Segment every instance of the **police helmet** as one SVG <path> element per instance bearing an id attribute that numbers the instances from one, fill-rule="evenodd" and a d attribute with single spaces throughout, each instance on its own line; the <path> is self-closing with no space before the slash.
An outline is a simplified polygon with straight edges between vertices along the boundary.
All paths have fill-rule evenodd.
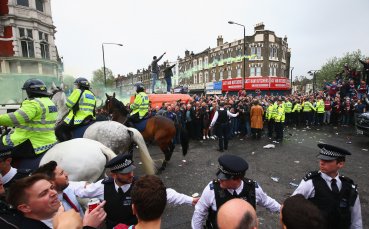
<path id="1" fill-rule="evenodd" d="M 137 93 L 142 92 L 144 92 L 145 89 L 143 84 L 141 82 L 137 82 L 135 85 L 136 91 Z"/>
<path id="2" fill-rule="evenodd" d="M 52 96 L 51 95 L 51 93 L 47 92 L 47 88 L 43 81 L 38 79 L 28 79 L 24 84 L 22 88 L 22 90 L 26 90 L 26 91 L 28 98 L 32 98 L 41 96 L 42 97 Z"/>
<path id="3" fill-rule="evenodd" d="M 80 77 L 78 78 L 74 81 L 74 84 L 78 86 L 79 89 L 83 88 L 84 89 L 90 89 L 90 85 L 89 81 L 86 78 Z"/>

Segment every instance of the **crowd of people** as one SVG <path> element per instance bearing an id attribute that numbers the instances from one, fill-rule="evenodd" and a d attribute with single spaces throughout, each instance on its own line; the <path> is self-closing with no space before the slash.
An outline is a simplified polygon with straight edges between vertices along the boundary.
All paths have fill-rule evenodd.
<path id="1" fill-rule="evenodd" d="M 105 166 L 109 171 L 109 177 L 94 183 L 83 181 L 69 181 L 67 172 L 54 161 L 38 166 L 36 170 L 16 169 L 14 165 L 30 158 L 37 158 L 57 143 L 57 139 L 63 141 L 70 139 L 69 131 L 95 120 L 96 99 L 85 78 L 77 78 L 76 87 L 67 100 L 70 111 L 54 134 L 57 111 L 43 82 L 39 80 L 32 79 L 26 82 L 23 88 L 27 91 L 28 97 L 18 111 L 0 116 L 0 125 L 13 126 L 15 130 L 2 137 L 0 144 L 0 171 L 1 175 L 0 190 L 0 228 L 97 228 L 103 225 L 107 228 L 161 228 L 161 216 L 167 203 L 178 205 L 186 204 L 195 207 L 191 223 L 192 228 L 258 228 L 258 220 L 255 210 L 257 205 L 267 208 L 269 211 L 281 213 L 281 224 L 287 229 L 302 228 L 363 228 L 359 195 L 354 182 L 350 179 L 340 175 L 339 170 L 344 167 L 346 156 L 351 155 L 347 150 L 327 144 L 319 144 L 319 171 L 309 172 L 303 179 L 291 197 L 287 198 L 282 205 L 264 192 L 259 183 L 245 176 L 249 165 L 243 158 L 230 154 L 222 154 L 218 159 L 219 166 L 214 180 L 206 185 L 200 197 L 185 195 L 165 186 L 157 176 L 145 176 L 138 178 L 134 176 L 135 166 L 131 154 L 121 154 L 109 161 Z M 145 118 L 156 115 L 162 115 L 172 120 L 178 128 L 185 128 L 193 139 L 198 140 L 218 139 L 219 143 L 218 151 L 228 150 L 228 139 L 234 137 L 260 139 L 264 132 L 267 137 L 278 142 L 283 142 L 283 129 L 287 126 L 298 128 L 327 125 L 355 125 L 355 116 L 366 111 L 369 102 L 367 98 L 368 88 L 365 81 L 361 81 L 360 85 L 355 85 L 355 79 L 350 78 L 346 79 L 339 78 L 331 83 L 325 83 L 321 91 L 313 94 L 269 95 L 247 95 L 245 91 L 241 91 L 236 95 L 227 94 L 218 96 L 193 95 L 193 101 L 186 103 L 180 100 L 173 103 L 163 103 L 161 107 L 151 107 L 149 98 L 142 86 L 138 85 L 136 98 L 133 104 L 127 104 L 131 114 L 129 121 L 135 123 Z M 79 203 L 78 198 L 97 198 L 101 203 L 94 209 L 86 209 Z M 15 164 L 14 158 L 19 159 L 19 155 L 31 149 L 32 153 Z M 177 135 L 173 140 L 179 143 L 181 138 Z M 162 56 L 153 60 L 160 60 Z"/>

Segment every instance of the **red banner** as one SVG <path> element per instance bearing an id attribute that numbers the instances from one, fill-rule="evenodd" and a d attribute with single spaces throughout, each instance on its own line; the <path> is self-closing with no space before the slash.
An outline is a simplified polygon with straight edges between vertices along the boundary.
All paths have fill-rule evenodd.
<path id="1" fill-rule="evenodd" d="M 290 90 L 291 88 L 290 80 L 288 78 L 282 77 L 249 77 L 245 79 L 245 89 L 248 90 L 258 90 L 256 89 L 265 90 Z M 243 89 L 242 86 L 242 78 L 237 78 L 233 79 L 226 79 L 222 81 L 222 91 L 238 91 Z"/>

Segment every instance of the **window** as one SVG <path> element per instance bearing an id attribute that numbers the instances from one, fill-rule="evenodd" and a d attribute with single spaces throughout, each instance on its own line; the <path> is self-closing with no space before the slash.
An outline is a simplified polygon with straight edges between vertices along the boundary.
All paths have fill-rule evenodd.
<path id="1" fill-rule="evenodd" d="M 200 71 L 203 67 L 203 63 L 202 59 L 199 59 L 199 69 Z"/>
<path id="2" fill-rule="evenodd" d="M 220 71 L 220 80 L 223 80 L 223 71 Z"/>
<path id="3" fill-rule="evenodd" d="M 217 73 L 213 72 L 212 77 L 212 81 L 214 81 L 215 83 L 216 79 L 216 74 Z"/>
<path id="4" fill-rule="evenodd" d="M 44 8 L 43 4 L 44 0 L 36 0 L 36 9 L 39 11 L 44 12 Z"/>
<path id="5" fill-rule="evenodd" d="M 231 75 L 231 70 L 228 70 L 228 79 L 232 78 Z"/>
<path id="6" fill-rule="evenodd" d="M 50 59 L 49 45 L 48 42 L 48 34 L 44 33 L 40 31 L 39 32 L 40 47 L 41 51 L 41 57 L 44 59 Z"/>
<path id="7" fill-rule="evenodd" d="M 277 73 L 277 68 L 275 67 L 270 67 L 269 71 L 269 75 L 272 76 L 276 76 L 277 75 L 276 71 Z"/>
<path id="8" fill-rule="evenodd" d="M 17 0 L 17 5 L 19 5 L 29 7 L 29 3 L 28 0 Z"/>
<path id="9" fill-rule="evenodd" d="M 209 76 L 208 72 L 205 72 L 205 83 L 209 82 Z"/>
<path id="10" fill-rule="evenodd" d="M 256 54 L 258 59 L 261 59 L 261 47 L 257 47 L 257 54 Z"/>
<path id="11" fill-rule="evenodd" d="M 242 49 L 238 49 L 237 52 L 237 56 L 242 56 Z"/>
<path id="12" fill-rule="evenodd" d="M 201 73 L 199 73 L 199 83 L 198 81 L 199 84 L 203 83 L 203 74 Z"/>
<path id="13" fill-rule="evenodd" d="M 193 60 L 193 66 L 194 70 L 197 70 L 197 60 Z"/>
<path id="14" fill-rule="evenodd" d="M 206 68 L 207 70 L 208 66 L 208 57 L 205 57 L 204 60 L 204 68 Z"/>
<path id="15" fill-rule="evenodd" d="M 34 57 L 34 45 L 32 31 L 33 30 L 29 29 L 19 28 L 20 40 L 21 41 L 22 55 L 24 57 Z"/>
<path id="16" fill-rule="evenodd" d="M 251 67 L 250 70 L 250 76 L 255 76 L 255 67 Z"/>
<path id="17" fill-rule="evenodd" d="M 241 69 L 239 67 L 237 70 L 237 77 L 241 77 Z"/>
<path id="18" fill-rule="evenodd" d="M 277 47 L 275 47 L 271 46 L 270 49 L 270 58 L 277 58 L 278 56 L 278 52 Z"/>
<path id="19" fill-rule="evenodd" d="M 193 79 L 194 82 L 192 83 L 197 84 L 197 74 L 194 74 L 194 79 L 193 77 L 194 81 Z"/>
<path id="20" fill-rule="evenodd" d="M 261 76 L 261 67 L 257 67 L 256 70 L 256 76 Z"/>
<path id="21" fill-rule="evenodd" d="M 251 57 L 252 55 L 251 59 L 252 59 L 256 58 L 252 56 L 255 55 L 256 55 L 256 47 L 251 47 Z"/>

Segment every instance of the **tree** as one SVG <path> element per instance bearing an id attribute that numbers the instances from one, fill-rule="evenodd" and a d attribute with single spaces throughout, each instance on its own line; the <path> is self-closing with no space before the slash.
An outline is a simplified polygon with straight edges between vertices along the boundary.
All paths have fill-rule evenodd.
<path id="1" fill-rule="evenodd" d="M 97 88 L 101 88 L 105 86 L 104 83 L 105 82 L 104 75 L 104 69 L 103 67 L 99 69 L 94 71 L 91 83 L 93 87 Z M 113 73 L 110 69 L 106 68 L 105 67 L 106 77 L 106 87 L 113 87 L 114 85 L 114 78 Z"/>
<path id="2" fill-rule="evenodd" d="M 330 59 L 322 66 L 320 71 L 316 74 L 316 81 L 317 85 L 322 85 L 324 80 L 331 82 L 335 79 L 336 74 L 341 73 L 344 68 L 344 65 L 347 63 L 350 68 L 353 69 L 360 70 L 362 65 L 359 61 L 359 59 L 363 60 L 364 59 L 368 59 L 360 52 L 362 51 L 358 50 L 351 53 L 346 53 L 343 57 L 339 58 L 338 57 L 334 57 Z"/>

